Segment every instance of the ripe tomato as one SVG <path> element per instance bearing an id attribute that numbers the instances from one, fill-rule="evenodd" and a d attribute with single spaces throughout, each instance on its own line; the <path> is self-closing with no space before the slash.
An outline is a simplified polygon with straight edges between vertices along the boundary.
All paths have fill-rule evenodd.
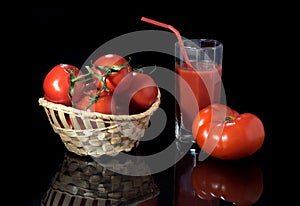
<path id="1" fill-rule="evenodd" d="M 248 206 L 253 205 L 258 201 L 261 196 L 263 192 L 264 183 L 263 178 L 263 174 L 261 169 L 259 165 L 254 160 L 240 161 L 235 161 L 229 162 L 211 158 L 205 159 L 207 160 L 197 162 L 197 164 L 194 168 L 192 172 L 191 177 L 192 186 L 194 190 L 198 197 L 205 200 L 224 199 L 223 200 L 234 203 L 234 205 Z"/>
<path id="2" fill-rule="evenodd" d="M 256 115 L 249 113 L 240 114 L 226 105 L 220 104 L 212 104 L 201 110 L 194 119 L 192 127 L 192 133 L 197 143 L 202 150 L 212 156 L 217 158 L 230 160 L 243 158 L 251 155 L 261 148 L 264 141 L 265 135 L 264 127 L 262 122 Z"/>
<path id="3" fill-rule="evenodd" d="M 93 70 L 98 77 L 98 79 L 94 74 L 93 78 L 95 82 L 98 87 L 98 89 L 102 89 L 104 83 L 108 90 L 112 92 L 113 92 L 115 88 L 119 83 L 128 73 L 132 72 L 132 68 L 127 60 L 123 57 L 119 55 L 115 54 L 105 54 L 107 55 L 100 56 L 94 63 L 94 65 Z M 121 92 L 125 90 L 129 85 L 124 85 L 123 87 L 117 90 Z"/>
<path id="4" fill-rule="evenodd" d="M 89 82 L 82 80 L 84 81 L 78 81 L 74 82 L 73 91 L 73 95 L 72 93 L 71 98 L 72 105 L 73 107 L 77 107 L 76 106 L 81 99 L 92 91 L 97 89 L 97 86 L 93 83 L 95 82 Z"/>
<path id="5" fill-rule="evenodd" d="M 111 114 L 115 113 L 115 109 L 116 107 L 115 102 L 111 93 L 105 92 L 106 91 L 101 92 L 100 96 L 96 99 L 95 98 L 96 94 L 98 90 L 94 90 L 92 91 L 91 91 L 81 99 L 75 107 L 78 109 L 79 109 L 91 112 L 97 112 L 105 114 Z"/>
<path id="6" fill-rule="evenodd" d="M 132 82 L 129 91 L 131 95 L 131 97 L 130 106 L 137 109 L 138 110 L 143 110 L 147 109 L 153 104 L 157 97 L 158 93 L 158 87 L 156 83 L 152 77 L 150 75 L 142 73 L 136 72 L 132 72 Z"/>
<path id="7" fill-rule="evenodd" d="M 115 91 L 114 96 L 117 102 L 117 106 L 119 109 L 120 113 L 127 114 L 133 114 L 145 111 L 154 103 L 157 97 L 159 91 L 158 86 L 154 80 L 150 75 L 143 73 L 133 71 L 122 79 Z M 120 92 L 117 90 L 124 87 L 130 83 L 130 87 L 126 91 Z"/>
<path id="8" fill-rule="evenodd" d="M 76 67 L 72 65 L 68 64 L 59 64 L 55 66 L 49 71 L 44 79 L 43 83 L 44 97 L 45 99 L 54 103 L 63 104 L 69 106 L 71 105 L 71 100 L 69 95 L 69 91 L 71 83 L 70 79 L 74 77 L 75 78 L 80 72 L 80 70 Z"/>

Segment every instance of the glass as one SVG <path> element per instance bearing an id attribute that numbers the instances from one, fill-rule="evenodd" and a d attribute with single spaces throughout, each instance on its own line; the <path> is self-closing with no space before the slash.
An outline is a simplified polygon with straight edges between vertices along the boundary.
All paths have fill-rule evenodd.
<path id="1" fill-rule="evenodd" d="M 220 103 L 221 99 L 221 91 L 222 83 L 221 79 L 222 71 L 223 45 L 221 42 L 213 39 L 195 39 L 189 40 L 187 39 L 182 41 L 192 68 L 188 67 L 188 65 L 185 61 L 179 42 L 175 42 L 175 69 L 176 73 L 175 82 L 176 107 L 175 128 L 175 134 L 177 139 L 183 142 L 195 141 L 192 135 L 192 125 L 195 115 L 203 108 L 212 103 Z"/>

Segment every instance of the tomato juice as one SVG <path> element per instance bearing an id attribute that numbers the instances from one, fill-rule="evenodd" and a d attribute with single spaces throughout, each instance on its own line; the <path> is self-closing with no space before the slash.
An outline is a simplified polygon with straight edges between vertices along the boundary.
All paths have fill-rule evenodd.
<path id="1" fill-rule="evenodd" d="M 176 74 L 176 98 L 177 102 L 176 107 L 176 119 L 178 125 L 182 128 L 186 130 L 191 130 L 193 120 L 198 111 L 212 103 L 216 103 L 220 101 L 221 95 L 221 88 L 222 84 L 221 80 L 222 70 L 222 65 L 218 64 L 198 62 L 199 63 L 192 63 L 194 69 L 187 69 L 186 65 L 182 64 L 180 65 L 176 63 L 175 66 Z"/>

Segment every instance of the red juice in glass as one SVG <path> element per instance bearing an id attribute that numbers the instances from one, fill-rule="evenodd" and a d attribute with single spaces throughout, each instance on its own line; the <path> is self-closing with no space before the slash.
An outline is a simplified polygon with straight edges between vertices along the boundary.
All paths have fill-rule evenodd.
<path id="1" fill-rule="evenodd" d="M 200 48 L 195 48 L 191 46 L 186 47 L 187 54 L 190 60 L 190 62 L 193 68 L 188 68 L 184 60 L 176 59 L 175 66 L 176 75 L 175 79 L 176 101 L 176 137 L 181 140 L 192 139 L 191 132 L 192 123 L 196 114 L 202 109 L 212 103 L 219 103 L 221 100 L 221 93 L 222 83 L 221 79 L 222 73 L 222 44 L 214 40 L 198 40 L 201 41 L 207 41 L 215 43 L 210 46 L 203 46 Z M 181 55 L 181 51 L 177 51 L 176 56 Z"/>
<path id="2" fill-rule="evenodd" d="M 221 80 L 220 80 L 222 72 L 222 66 L 218 66 L 214 69 L 212 65 L 207 65 L 207 70 L 199 71 L 192 70 L 192 71 L 182 68 L 178 65 L 176 65 L 176 74 L 180 75 L 178 76 L 176 84 L 178 85 L 178 103 L 179 108 L 178 108 L 181 112 L 181 118 L 184 128 L 190 130 L 192 122 L 196 114 L 195 112 L 199 111 L 203 108 L 207 106 L 212 103 L 218 102 L 220 101 L 221 87 Z M 187 92 L 183 84 L 187 84 L 191 88 L 193 97 L 189 92 Z M 192 103 L 194 97 L 198 103 L 196 108 Z"/>

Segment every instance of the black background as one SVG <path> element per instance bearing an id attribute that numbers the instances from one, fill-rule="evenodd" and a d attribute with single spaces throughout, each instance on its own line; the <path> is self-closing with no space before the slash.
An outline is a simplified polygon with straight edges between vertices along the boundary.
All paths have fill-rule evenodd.
<path id="1" fill-rule="evenodd" d="M 280 59 L 271 40 L 278 31 L 282 30 L 275 17 L 266 14 L 258 7 L 252 12 L 233 11 L 229 18 L 227 12 L 218 15 L 218 11 L 203 13 L 201 8 L 196 12 L 186 12 L 181 15 L 163 12 L 143 11 L 139 9 L 115 8 L 111 7 L 101 8 L 91 5 L 88 9 L 60 8 L 32 8 L 30 34 L 31 38 L 30 51 L 30 93 L 29 120 L 30 129 L 29 134 L 23 134 L 18 144 L 21 145 L 21 153 L 26 167 L 20 180 L 25 188 L 20 195 L 24 195 L 26 202 L 38 206 L 41 191 L 47 187 L 47 181 L 56 170 L 56 166 L 64 152 L 64 147 L 61 141 L 53 131 L 42 108 L 38 104 L 38 98 L 43 96 L 42 83 L 45 76 L 52 67 L 59 63 L 68 63 L 81 67 L 88 56 L 102 44 L 125 33 L 142 30 L 168 30 L 140 21 L 142 16 L 154 19 L 172 25 L 184 36 L 188 38 L 209 38 L 216 39 L 222 42 L 224 46 L 223 67 L 223 81 L 228 105 L 241 113 L 250 112 L 261 118 L 266 130 L 266 138 L 262 149 L 257 153 L 264 171 L 265 190 L 260 205 L 270 205 L 276 202 L 294 201 L 297 197 L 287 196 L 293 192 L 286 186 L 293 176 L 295 163 L 288 152 L 290 147 L 288 143 L 292 141 L 290 135 L 282 132 L 281 127 L 283 98 L 287 98 L 287 94 L 280 89 L 280 82 L 284 81 L 273 62 Z M 174 59 L 160 54 L 149 54 L 149 56 L 142 56 L 136 64 L 160 65 L 172 68 Z M 163 99 L 162 106 L 171 111 L 167 101 Z M 173 124 L 166 132 L 173 132 Z M 255 14 L 257 18 L 250 18 Z"/>

